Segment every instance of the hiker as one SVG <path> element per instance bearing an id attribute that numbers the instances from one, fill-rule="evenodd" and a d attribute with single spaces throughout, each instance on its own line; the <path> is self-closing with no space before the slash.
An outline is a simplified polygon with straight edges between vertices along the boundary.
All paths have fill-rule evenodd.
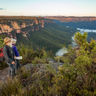
<path id="1" fill-rule="evenodd" d="M 16 47 L 16 44 L 17 40 L 12 38 L 11 41 L 12 39 L 12 45 L 13 51 L 16 57 L 19 57 L 19 53 Z M 20 64 L 18 59 L 16 59 L 16 71 L 20 68 Z"/>
<path id="2" fill-rule="evenodd" d="M 4 43 L 5 45 L 3 49 L 3 53 L 4 55 L 5 61 L 9 66 L 9 76 L 11 76 L 13 78 L 15 75 L 15 67 L 16 63 L 15 62 L 15 58 L 14 60 L 15 56 L 12 48 L 12 45 L 11 38 L 7 37 L 5 38 L 4 39 Z"/>

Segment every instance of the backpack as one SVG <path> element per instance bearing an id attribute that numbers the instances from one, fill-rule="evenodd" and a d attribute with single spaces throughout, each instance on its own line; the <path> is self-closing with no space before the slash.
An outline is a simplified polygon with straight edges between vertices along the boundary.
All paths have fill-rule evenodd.
<path id="1" fill-rule="evenodd" d="M 4 59 L 3 48 L 0 48 L 0 60 L 1 62 L 5 60 Z"/>

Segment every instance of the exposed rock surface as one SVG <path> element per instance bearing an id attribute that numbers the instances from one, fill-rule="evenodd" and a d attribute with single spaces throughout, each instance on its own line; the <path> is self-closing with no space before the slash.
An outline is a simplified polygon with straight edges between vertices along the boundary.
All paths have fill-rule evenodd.
<path id="1" fill-rule="evenodd" d="M 48 64 L 27 64 L 23 66 L 21 67 L 23 67 L 27 70 L 31 70 L 32 67 L 36 67 L 40 69 L 42 71 L 44 71 L 42 70 L 48 66 L 50 66 L 57 71 L 58 71 L 58 67 L 63 65 L 63 63 L 58 62 L 60 63 L 57 62 L 53 62 L 53 61 L 52 59 L 52 63 Z M 6 69 L 0 70 L 0 82 L 5 81 L 8 79 L 8 68 L 4 68 Z M 50 62 L 51 62 L 51 61 L 50 60 Z"/>
<path id="2" fill-rule="evenodd" d="M 10 37 L 14 36 L 12 35 L 17 33 L 18 34 L 22 33 L 21 34 L 25 37 L 27 37 L 28 31 L 29 30 L 33 31 L 31 32 L 38 31 L 43 28 L 45 27 L 45 23 L 44 19 L 38 18 L 40 17 L 36 18 L 38 17 L 26 19 L 25 16 L 23 20 L 23 18 L 19 18 L 18 16 L 18 19 L 16 19 L 17 17 L 12 18 L 14 19 L 10 18 L 7 19 L 7 17 L 3 18 L 3 16 L 1 20 L 0 18 L 0 34 L 6 34 L 10 36 Z"/>

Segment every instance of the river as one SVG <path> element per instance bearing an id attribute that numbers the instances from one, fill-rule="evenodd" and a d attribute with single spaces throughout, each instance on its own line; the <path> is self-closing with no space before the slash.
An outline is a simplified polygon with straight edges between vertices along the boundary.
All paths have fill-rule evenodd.
<path id="1" fill-rule="evenodd" d="M 56 53 L 56 56 L 62 56 L 69 51 L 67 51 L 67 48 L 61 48 L 63 49 L 59 49 Z"/>
<path id="2" fill-rule="evenodd" d="M 62 48 L 60 49 L 56 52 L 56 56 L 62 56 L 69 51 L 67 51 L 67 48 L 66 48 Z M 92 29 L 94 30 L 90 29 L 85 29 L 77 28 L 77 32 L 78 31 L 83 34 L 85 32 L 89 33 L 90 32 L 96 33 L 96 30 Z M 75 33 L 72 37 L 72 47 L 75 47 L 77 45 L 74 39 L 74 37 Z"/>

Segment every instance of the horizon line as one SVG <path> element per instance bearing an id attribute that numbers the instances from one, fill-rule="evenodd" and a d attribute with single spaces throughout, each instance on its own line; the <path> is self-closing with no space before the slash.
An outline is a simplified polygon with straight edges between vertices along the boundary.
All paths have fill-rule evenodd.
<path id="1" fill-rule="evenodd" d="M 6 17 L 6 16 L 10 17 L 13 16 L 18 17 L 22 16 L 27 17 L 96 17 L 96 16 L 82 16 L 84 15 L 80 16 L 75 16 L 69 15 L 71 16 L 59 15 L 42 15 L 44 16 L 40 15 L 32 15 L 34 16 L 28 15 L 0 15 L 0 18 L 2 16 Z"/>

